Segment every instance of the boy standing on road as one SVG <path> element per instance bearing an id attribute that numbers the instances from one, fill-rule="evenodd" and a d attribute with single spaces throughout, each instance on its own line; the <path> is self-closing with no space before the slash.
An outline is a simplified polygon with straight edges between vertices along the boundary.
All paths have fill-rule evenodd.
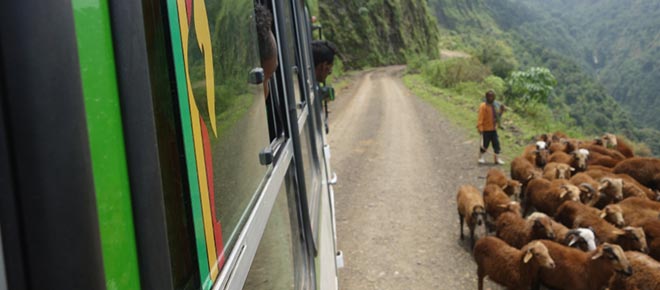
<path id="1" fill-rule="evenodd" d="M 494 163 L 502 165 L 505 162 L 498 157 L 500 151 L 500 145 L 497 130 L 497 126 L 501 115 L 504 111 L 504 106 L 495 101 L 495 94 L 491 89 L 485 94 L 486 100 L 479 106 L 477 128 L 481 136 L 480 151 L 478 163 L 483 164 L 485 163 L 484 156 L 491 142 L 493 143 L 494 155 Z"/>

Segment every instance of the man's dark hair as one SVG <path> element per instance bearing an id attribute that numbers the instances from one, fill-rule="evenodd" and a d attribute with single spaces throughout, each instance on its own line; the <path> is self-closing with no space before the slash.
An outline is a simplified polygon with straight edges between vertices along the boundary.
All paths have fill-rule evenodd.
<path id="1" fill-rule="evenodd" d="M 312 49 L 314 61 L 314 67 L 321 63 L 333 63 L 335 54 L 337 54 L 337 48 L 332 42 L 324 40 L 316 40 L 312 42 Z"/>
<path id="2" fill-rule="evenodd" d="M 273 18 L 271 13 L 266 6 L 257 3 L 255 6 L 255 18 L 258 37 L 259 49 L 261 60 L 267 59 L 271 57 L 275 54 L 274 45 L 272 44 L 272 40 L 270 36 L 272 32 L 272 24 Z"/>

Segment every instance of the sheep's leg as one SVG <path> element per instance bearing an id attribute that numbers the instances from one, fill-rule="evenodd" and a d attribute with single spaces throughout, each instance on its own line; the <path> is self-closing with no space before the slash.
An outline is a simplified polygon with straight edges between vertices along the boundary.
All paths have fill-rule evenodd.
<path id="1" fill-rule="evenodd" d="M 484 276 L 485 276 L 481 267 L 478 267 L 477 271 L 478 277 L 478 290 L 483 290 L 483 284 Z"/>
<path id="2" fill-rule="evenodd" d="M 474 233 L 474 227 L 470 227 L 470 233 L 471 245 L 471 249 L 473 249 L 475 244 Z"/>
<path id="3" fill-rule="evenodd" d="M 463 215 L 462 215 L 459 213 L 460 232 L 460 237 L 462 241 L 464 238 L 464 234 L 463 229 L 464 219 Z"/>
<path id="4" fill-rule="evenodd" d="M 536 281 L 532 281 L 531 289 L 534 290 L 540 290 L 540 280 L 538 277 Z"/>

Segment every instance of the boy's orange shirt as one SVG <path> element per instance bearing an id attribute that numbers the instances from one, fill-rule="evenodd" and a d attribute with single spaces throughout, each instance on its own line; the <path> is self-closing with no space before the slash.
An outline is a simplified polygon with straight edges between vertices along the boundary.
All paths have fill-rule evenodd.
<path id="1" fill-rule="evenodd" d="M 493 106 L 484 102 L 479 106 L 478 118 L 478 122 L 477 127 L 480 132 L 489 131 L 495 131 L 496 129 L 495 118 L 493 114 L 494 113 Z"/>

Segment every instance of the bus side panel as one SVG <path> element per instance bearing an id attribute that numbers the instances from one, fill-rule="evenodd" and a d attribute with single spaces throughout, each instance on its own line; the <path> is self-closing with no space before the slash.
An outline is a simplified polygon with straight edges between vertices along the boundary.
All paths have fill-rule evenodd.
<path id="1" fill-rule="evenodd" d="M 104 265 L 108 289 L 140 289 L 137 255 L 132 209 L 120 108 L 110 25 L 108 3 L 102 0 L 92 1 L 74 0 L 73 4 L 82 80 L 92 159 L 92 163 L 99 215 Z"/>

